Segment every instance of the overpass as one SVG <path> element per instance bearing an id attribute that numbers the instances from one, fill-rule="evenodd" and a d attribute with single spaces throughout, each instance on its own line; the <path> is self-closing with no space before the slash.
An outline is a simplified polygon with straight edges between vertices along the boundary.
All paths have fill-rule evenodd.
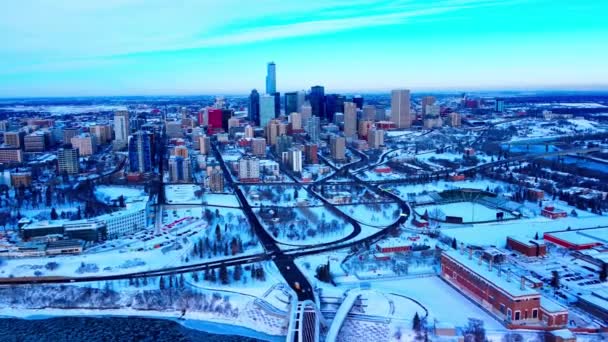
<path id="1" fill-rule="evenodd" d="M 357 290 L 351 290 L 343 300 L 335 315 L 326 337 L 326 342 L 335 342 L 345 319 L 353 306 L 361 296 L 360 292 Z"/>
<path id="2" fill-rule="evenodd" d="M 317 306 L 313 301 L 309 300 L 295 302 L 293 302 L 290 314 L 290 322 L 286 338 L 286 342 L 316 342 L 320 341 L 320 333 L 321 325 L 328 326 Z"/>

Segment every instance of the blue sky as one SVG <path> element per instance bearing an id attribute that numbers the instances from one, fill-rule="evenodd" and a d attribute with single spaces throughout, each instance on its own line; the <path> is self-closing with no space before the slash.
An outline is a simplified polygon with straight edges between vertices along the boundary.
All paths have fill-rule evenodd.
<path id="1" fill-rule="evenodd" d="M 140 95 L 157 94 L 226 94 L 245 93 L 254 88 L 264 90 L 265 63 L 276 61 L 278 90 L 282 92 L 307 88 L 315 84 L 324 84 L 329 91 L 379 91 L 407 87 L 414 91 L 464 89 L 608 88 L 608 1 L 586 0 L 408 0 L 380 1 L 358 0 L 262 0 L 258 1 L 228 0 L 217 1 L 197 0 L 22 0 L 3 2 L 0 6 L 0 96 Z"/>

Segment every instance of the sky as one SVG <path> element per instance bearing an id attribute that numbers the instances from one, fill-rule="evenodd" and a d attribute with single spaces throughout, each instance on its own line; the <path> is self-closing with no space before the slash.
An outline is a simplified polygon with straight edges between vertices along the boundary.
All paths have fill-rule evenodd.
<path id="1" fill-rule="evenodd" d="M 316 84 L 324 85 L 327 92 L 387 91 L 396 88 L 409 88 L 413 91 L 440 90 L 529 89 L 608 89 L 608 1 L 588 0 L 320 0 L 293 1 L 287 0 L 90 0 L 19 0 L 0 3 L 0 97 L 37 96 L 246 94 L 253 88 L 264 91 L 266 62 L 276 62 L 278 92 L 307 89 Z"/>

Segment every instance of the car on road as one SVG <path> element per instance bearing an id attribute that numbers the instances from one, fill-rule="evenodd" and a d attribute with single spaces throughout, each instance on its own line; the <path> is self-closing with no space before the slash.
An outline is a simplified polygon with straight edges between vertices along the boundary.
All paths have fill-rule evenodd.
<path id="1" fill-rule="evenodd" d="M 296 281 L 295 283 L 294 281 L 294 288 L 299 291 L 301 291 L 301 287 L 300 283 Z"/>

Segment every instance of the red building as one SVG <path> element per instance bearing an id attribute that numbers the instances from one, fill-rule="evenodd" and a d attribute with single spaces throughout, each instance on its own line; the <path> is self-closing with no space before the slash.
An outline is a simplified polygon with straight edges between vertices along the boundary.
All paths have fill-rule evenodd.
<path id="1" fill-rule="evenodd" d="M 316 144 L 306 144 L 305 147 L 305 155 L 306 163 L 309 164 L 318 164 L 318 145 Z"/>
<path id="2" fill-rule="evenodd" d="M 385 245 L 377 244 L 376 247 L 377 251 L 381 253 L 385 253 L 408 252 L 412 249 L 410 245 Z"/>
<path id="3" fill-rule="evenodd" d="M 463 181 L 465 180 L 465 176 L 462 174 L 453 174 L 455 175 L 450 175 L 449 178 L 452 181 Z"/>
<path id="4" fill-rule="evenodd" d="M 378 167 L 374 169 L 374 172 L 379 173 L 388 173 L 392 172 L 392 169 L 390 167 L 386 166 L 381 166 L 383 167 Z"/>
<path id="5" fill-rule="evenodd" d="M 427 227 L 429 226 L 429 222 L 427 220 L 421 219 L 414 219 L 412 222 L 416 227 L 421 228 Z"/>
<path id="6" fill-rule="evenodd" d="M 567 213 L 564 211 L 556 208 L 552 206 L 545 206 L 541 211 L 541 215 L 542 215 L 549 218 L 554 219 L 565 217 L 567 217 Z"/>
<path id="7" fill-rule="evenodd" d="M 487 262 L 483 261 L 482 255 L 474 255 L 470 248 L 468 252 L 452 250 L 442 252 L 441 259 L 441 276 L 449 283 L 460 290 L 467 297 L 495 316 L 509 328 L 553 330 L 565 327 L 568 320 L 568 311 L 560 305 L 551 301 L 543 299 L 541 304 L 541 295 L 537 290 L 527 287 L 525 277 L 518 278 L 506 271 L 507 267 L 494 267 L 491 260 Z"/>
<path id="8" fill-rule="evenodd" d="M 221 109 L 217 109 L 213 108 L 208 110 L 208 131 L 211 135 L 212 134 L 223 131 L 222 130 L 222 118 L 223 112 Z"/>
<path id="9" fill-rule="evenodd" d="M 537 257 L 546 255 L 546 244 L 542 241 L 532 239 L 528 239 L 515 237 L 507 237 L 507 247 L 529 257 Z"/>
<path id="10" fill-rule="evenodd" d="M 545 233 L 543 235 L 544 240 L 548 241 L 557 245 L 573 250 L 581 250 L 590 249 L 599 246 L 604 245 L 599 241 L 590 236 L 584 232 L 585 230 L 580 231 L 568 231 Z"/>

